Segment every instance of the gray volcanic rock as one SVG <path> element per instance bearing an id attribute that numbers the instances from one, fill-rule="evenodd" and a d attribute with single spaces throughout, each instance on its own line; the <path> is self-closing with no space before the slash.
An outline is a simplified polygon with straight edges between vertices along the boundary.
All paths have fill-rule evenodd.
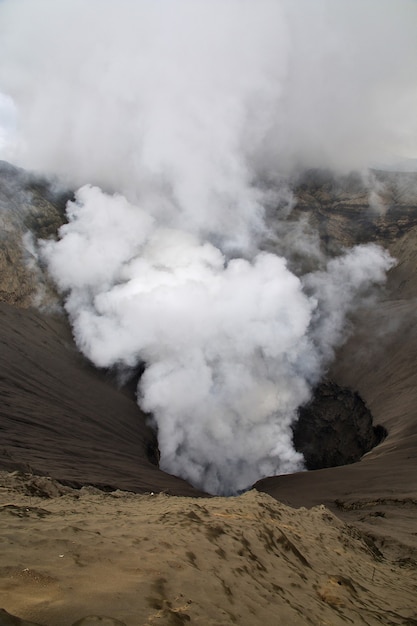
<path id="1" fill-rule="evenodd" d="M 404 235 L 408 230 L 417 224 L 417 173 L 411 173 L 374 171 L 369 179 L 365 180 L 357 174 L 341 177 L 337 177 L 330 172 L 313 170 L 304 173 L 294 184 L 294 192 L 296 199 L 294 210 L 294 218 L 306 213 L 314 228 L 318 231 L 323 246 L 330 253 L 337 251 L 342 247 L 348 247 L 362 243 L 375 242 L 387 245 Z"/>
<path id="2" fill-rule="evenodd" d="M 319 170 L 310 170 L 301 174 L 290 183 L 292 203 L 289 209 L 284 197 L 284 204 L 268 210 L 268 220 L 270 227 L 270 238 L 264 245 L 265 249 L 284 255 L 288 260 L 290 269 L 297 274 L 315 270 L 323 255 L 327 257 L 338 255 L 345 249 L 355 245 L 373 242 L 386 247 L 392 247 L 417 225 L 417 173 L 412 172 L 402 173 L 373 171 L 367 178 L 353 173 L 348 176 L 337 176 L 331 172 Z M 309 246 L 308 255 L 305 247 Z"/>
<path id="3" fill-rule="evenodd" d="M 35 261 L 31 247 L 31 237 L 45 238 L 55 237 L 59 227 L 65 220 L 65 202 L 71 197 L 71 193 L 56 189 L 51 184 L 5 162 L 0 160 L 0 301 L 28 308 L 42 285 L 44 294 L 49 291 L 49 298 L 53 297 L 53 289 Z"/>
<path id="4" fill-rule="evenodd" d="M 307 470 L 313 470 L 349 464 L 360 460 L 363 455 L 379 444 L 386 434 L 385 429 L 380 426 L 374 427 L 371 413 L 357 393 L 341 387 L 330 381 L 324 381 L 315 390 L 313 398 L 307 405 L 300 407 L 298 420 L 293 427 L 293 440 L 295 449 L 304 455 Z"/>

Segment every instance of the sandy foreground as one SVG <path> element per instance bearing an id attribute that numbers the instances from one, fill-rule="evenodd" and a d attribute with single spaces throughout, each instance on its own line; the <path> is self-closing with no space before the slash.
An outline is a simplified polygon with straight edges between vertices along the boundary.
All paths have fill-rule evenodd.
<path id="1" fill-rule="evenodd" d="M 253 490 L 236 498 L 195 499 L 157 494 L 140 495 L 119 491 L 104 493 L 89 486 L 76 491 L 49 479 L 2 472 L 0 498 L 1 551 L 0 582 L 0 607 L 22 618 L 50 626 L 69 625 L 90 614 L 110 616 L 128 625 L 234 624 L 310 624 L 314 625 L 363 624 L 417 624 L 417 571 L 413 563 L 393 561 L 383 556 L 364 533 L 341 521 L 323 506 L 296 510 L 281 504 L 268 495 Z"/>

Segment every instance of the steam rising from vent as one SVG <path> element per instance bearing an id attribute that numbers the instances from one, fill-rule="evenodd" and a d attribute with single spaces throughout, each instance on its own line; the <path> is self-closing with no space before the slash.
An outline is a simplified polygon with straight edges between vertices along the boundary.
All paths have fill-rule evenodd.
<path id="1" fill-rule="evenodd" d="M 376 246 L 359 247 L 330 262 L 324 270 L 299 279 L 287 269 L 284 258 L 261 252 L 249 259 L 239 258 L 228 259 L 219 248 L 184 231 L 162 227 L 143 210 L 130 204 L 122 196 L 106 196 L 99 188 L 83 187 L 68 209 L 70 223 L 62 227 L 60 242 L 43 242 L 42 253 L 57 284 L 67 294 L 66 308 L 72 321 L 78 346 L 96 365 L 134 367 L 140 362 L 147 364 L 138 389 L 138 400 L 143 409 L 152 413 L 157 423 L 162 468 L 179 475 L 213 493 L 231 493 L 249 486 L 261 476 L 294 471 L 302 468 L 302 458 L 292 447 L 290 426 L 296 416 L 297 407 L 309 399 L 310 385 L 316 382 L 335 345 L 340 342 L 346 313 L 353 307 L 358 291 L 367 289 L 372 282 L 382 282 L 392 262 L 389 256 Z"/>
<path id="2" fill-rule="evenodd" d="M 138 390 L 139 405 L 152 414 L 157 425 L 162 467 L 213 493 L 236 493 L 261 477 L 301 469 L 304 463 L 291 444 L 291 424 L 344 336 L 345 316 L 374 283 L 382 283 L 393 260 L 377 246 L 359 246 L 328 262 L 307 241 L 297 240 L 297 248 L 320 265 L 316 271 L 296 277 L 288 268 L 284 256 L 261 250 L 269 227 L 264 214 L 279 205 L 284 220 L 295 200 L 283 180 L 297 168 L 307 166 L 362 167 L 372 159 L 413 149 L 410 138 L 416 127 L 417 94 L 414 79 L 417 44 L 414 35 L 417 7 L 411 0 L 369 2 L 257 0 L 88 0 L 5 0 L 0 3 L 0 89 L 12 97 L 18 112 L 17 141 L 5 148 L 2 155 L 81 187 L 68 207 L 68 223 L 60 229 L 60 240 L 40 243 L 40 254 L 63 293 L 78 347 L 99 367 L 135 368 L 146 365 Z"/>

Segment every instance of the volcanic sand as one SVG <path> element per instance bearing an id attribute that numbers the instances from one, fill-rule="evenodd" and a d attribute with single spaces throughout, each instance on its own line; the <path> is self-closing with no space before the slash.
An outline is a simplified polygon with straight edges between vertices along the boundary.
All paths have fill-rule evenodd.
<path id="1" fill-rule="evenodd" d="M 29 620 L 50 625 L 68 625 L 88 614 L 109 615 L 129 625 L 179 624 L 298 624 L 332 625 L 347 624 L 412 624 L 415 616 L 417 580 L 415 567 L 385 560 L 364 535 L 342 522 L 322 506 L 296 510 L 281 504 L 268 495 L 253 491 L 235 498 L 195 499 L 163 495 L 140 495 L 117 491 L 109 495 L 90 487 L 74 490 L 44 478 L 32 478 L 2 473 L 0 518 L 2 563 L 0 569 L 0 603 L 10 612 Z"/>

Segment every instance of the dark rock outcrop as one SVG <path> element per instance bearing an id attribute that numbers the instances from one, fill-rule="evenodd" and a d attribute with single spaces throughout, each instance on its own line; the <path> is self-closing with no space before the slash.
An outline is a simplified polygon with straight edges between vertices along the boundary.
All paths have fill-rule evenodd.
<path id="1" fill-rule="evenodd" d="M 293 429 L 293 439 L 296 450 L 303 453 L 307 469 L 312 470 L 344 465 L 356 462 L 367 452 L 377 445 L 386 435 L 385 429 L 380 426 L 373 426 L 371 413 L 358 394 L 346 388 L 340 387 L 333 382 L 327 380 L 316 387 L 312 401 L 299 409 L 299 418 Z"/>

